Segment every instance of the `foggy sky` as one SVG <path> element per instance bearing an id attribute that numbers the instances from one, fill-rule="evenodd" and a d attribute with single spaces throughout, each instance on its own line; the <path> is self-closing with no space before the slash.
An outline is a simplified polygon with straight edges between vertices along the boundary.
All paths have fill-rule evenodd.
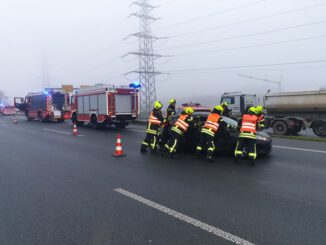
<path id="1" fill-rule="evenodd" d="M 165 100 L 170 97 L 183 98 L 205 98 L 217 96 L 226 91 L 241 91 L 261 93 L 269 89 L 276 92 L 279 86 L 271 84 L 239 77 L 238 73 L 274 80 L 282 80 L 282 91 L 315 90 L 326 85 L 326 63 L 265 67 L 239 68 L 192 72 L 192 69 L 211 68 L 321 60 L 326 60 L 325 38 L 321 38 L 259 47 L 238 48 L 275 42 L 316 37 L 326 35 L 326 23 L 316 24 L 299 28 L 248 37 L 237 38 L 194 46 L 175 48 L 173 47 L 255 33 L 318 22 L 326 21 L 326 0 L 266 0 L 248 7 L 213 15 L 215 13 L 247 4 L 258 2 L 258 0 L 151 0 L 152 4 L 161 6 L 152 12 L 153 16 L 163 18 L 152 24 L 153 34 L 169 38 L 155 42 L 155 52 L 173 56 L 158 60 L 156 66 L 159 71 L 172 73 L 157 78 L 157 94 L 160 99 Z M 127 35 L 138 31 L 138 19 L 128 16 L 137 10 L 137 6 L 130 6 L 131 0 L 100 0 L 94 1 L 78 0 L 0 0 L 0 90 L 4 90 L 10 97 L 24 96 L 29 92 L 40 91 L 47 80 L 50 86 L 58 86 L 62 84 L 74 84 L 75 86 L 98 83 L 128 84 L 132 79 L 138 79 L 135 75 L 121 76 L 127 72 L 137 68 L 137 58 L 130 56 L 123 59 L 120 57 L 128 52 L 137 50 L 137 40 L 132 38 L 122 42 Z M 314 5 L 323 3 L 325 5 L 256 21 L 245 21 Z M 204 32 L 177 36 L 184 33 L 195 32 L 206 28 L 216 29 Z M 187 20 L 211 14 L 212 16 L 192 21 Z M 173 72 L 181 70 L 191 70 L 184 72 Z M 193 52 L 197 54 L 179 55 Z"/>

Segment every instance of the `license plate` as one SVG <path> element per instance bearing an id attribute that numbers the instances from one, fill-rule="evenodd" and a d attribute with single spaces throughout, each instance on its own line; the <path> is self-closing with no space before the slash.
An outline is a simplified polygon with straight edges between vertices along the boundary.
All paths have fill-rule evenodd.
<path id="1" fill-rule="evenodd" d="M 54 117 L 61 117 L 61 111 L 54 111 Z"/>

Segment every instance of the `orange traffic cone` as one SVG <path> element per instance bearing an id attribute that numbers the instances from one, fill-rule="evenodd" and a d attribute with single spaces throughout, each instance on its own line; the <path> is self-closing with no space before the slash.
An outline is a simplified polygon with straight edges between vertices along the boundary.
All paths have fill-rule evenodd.
<path id="1" fill-rule="evenodd" d="M 78 136 L 78 130 L 75 122 L 73 125 L 73 131 L 72 135 L 74 136 Z"/>
<path id="2" fill-rule="evenodd" d="M 126 156 L 126 154 L 124 154 L 122 147 L 121 137 L 120 136 L 120 132 L 117 137 L 116 145 L 115 149 L 115 153 L 111 155 L 113 156 L 116 157 L 118 157 Z"/>
<path id="3" fill-rule="evenodd" d="M 14 124 L 18 124 L 18 121 L 16 117 L 14 117 L 13 122 Z"/>

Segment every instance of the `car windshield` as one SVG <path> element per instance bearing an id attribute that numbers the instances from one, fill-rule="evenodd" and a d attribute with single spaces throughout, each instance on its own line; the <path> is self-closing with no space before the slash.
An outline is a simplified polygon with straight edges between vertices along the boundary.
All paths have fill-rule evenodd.
<path id="1" fill-rule="evenodd" d="M 208 116 L 210 112 L 211 111 L 205 110 L 198 110 L 194 111 L 193 115 L 196 116 L 198 115 L 203 116 Z"/>
<path id="2" fill-rule="evenodd" d="M 222 117 L 224 121 L 228 124 L 232 126 L 237 127 L 238 123 L 234 120 L 230 118 L 224 116 Z"/>

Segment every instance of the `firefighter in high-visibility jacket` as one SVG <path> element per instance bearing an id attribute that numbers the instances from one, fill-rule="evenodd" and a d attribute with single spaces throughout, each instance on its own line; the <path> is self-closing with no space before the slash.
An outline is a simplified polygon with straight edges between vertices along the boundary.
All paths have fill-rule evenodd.
<path id="1" fill-rule="evenodd" d="M 160 129 L 162 122 L 163 124 L 164 119 L 161 110 L 163 106 L 161 102 L 157 101 L 154 104 L 154 108 L 150 114 L 146 131 L 147 133 L 145 139 L 142 143 L 141 147 L 141 151 L 142 153 L 146 153 L 148 148 L 149 148 L 153 151 L 157 151 L 158 136 Z"/>
<path id="2" fill-rule="evenodd" d="M 162 128 L 162 132 L 160 140 L 160 146 L 164 147 L 164 146 L 167 141 L 169 137 L 171 126 L 172 116 L 176 114 L 175 105 L 176 107 L 176 100 L 174 99 L 170 99 L 168 109 L 167 107 L 166 114 Z"/>
<path id="3" fill-rule="evenodd" d="M 244 147 L 246 147 L 249 159 L 251 160 L 251 165 L 254 165 L 254 160 L 255 160 L 257 156 L 256 149 L 256 135 L 258 124 L 258 119 L 256 109 L 255 107 L 251 107 L 248 109 L 248 113 L 246 113 L 242 115 L 242 119 L 239 120 L 238 124 L 240 128 L 240 132 L 238 140 L 235 151 L 235 155 L 236 159 L 237 160 L 243 157 L 243 153 Z"/>
<path id="4" fill-rule="evenodd" d="M 179 146 L 181 140 L 184 135 L 189 129 L 189 128 L 193 127 L 195 123 L 193 118 L 192 115 L 194 112 L 193 108 L 189 107 L 186 107 L 181 113 L 181 114 L 178 119 L 174 124 L 171 129 L 171 135 L 169 139 L 167 144 L 165 144 L 165 147 L 168 153 L 169 157 L 173 157 L 177 150 Z"/>
<path id="5" fill-rule="evenodd" d="M 223 107 L 217 104 L 209 115 L 201 131 L 199 144 L 196 149 L 196 158 L 200 158 L 203 150 L 207 149 L 207 160 L 209 161 L 213 161 L 213 155 L 215 150 L 215 146 L 214 141 L 215 135 L 221 127 L 222 128 L 227 127 L 227 124 L 226 124 L 221 116 L 223 113 Z"/>
<path id="6" fill-rule="evenodd" d="M 263 107 L 261 106 L 257 106 L 256 109 L 258 120 L 258 129 L 263 130 L 265 127 L 265 118 L 263 112 Z"/>

